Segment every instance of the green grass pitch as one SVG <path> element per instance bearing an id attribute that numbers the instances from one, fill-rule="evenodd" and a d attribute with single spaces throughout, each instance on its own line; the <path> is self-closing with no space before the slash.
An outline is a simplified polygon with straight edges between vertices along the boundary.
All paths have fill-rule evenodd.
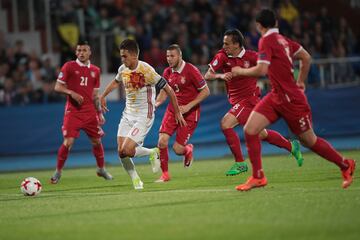
<path id="1" fill-rule="evenodd" d="M 56 185 L 51 185 L 48 181 L 53 171 L 41 171 L 0 173 L 0 239 L 8 240 L 13 239 L 107 239 L 157 239 L 283 239 L 360 239 L 360 188 L 359 169 L 355 174 L 355 180 L 352 186 L 345 190 L 341 188 L 341 175 L 339 170 L 333 165 L 313 154 L 305 154 L 305 161 L 302 167 L 297 167 L 295 160 L 287 156 L 272 156 L 263 158 L 264 171 L 268 179 L 268 186 L 246 192 L 235 191 L 235 186 L 245 181 L 250 173 L 227 177 L 223 174 L 231 165 L 233 160 L 229 158 L 207 161 L 195 161 L 190 169 L 184 169 L 181 162 L 170 163 L 172 181 L 165 183 L 153 183 L 160 176 L 152 174 L 150 164 L 136 166 L 144 184 L 144 190 L 140 191 L 133 190 L 130 179 L 120 165 L 107 167 L 116 179 L 107 181 L 95 176 L 95 168 L 65 169 L 61 181 Z M 43 183 L 43 191 L 38 197 L 26 197 L 21 194 L 19 187 L 22 179 L 33 175 Z M 360 151 L 349 151 L 344 154 L 360 161 Z"/>

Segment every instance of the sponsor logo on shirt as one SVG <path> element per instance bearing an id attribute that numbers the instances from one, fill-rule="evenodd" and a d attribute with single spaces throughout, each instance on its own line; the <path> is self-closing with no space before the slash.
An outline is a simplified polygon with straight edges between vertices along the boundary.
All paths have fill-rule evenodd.
<path id="1" fill-rule="evenodd" d="M 215 61 L 211 64 L 214 66 L 216 66 L 218 64 L 218 60 L 216 58 Z"/>

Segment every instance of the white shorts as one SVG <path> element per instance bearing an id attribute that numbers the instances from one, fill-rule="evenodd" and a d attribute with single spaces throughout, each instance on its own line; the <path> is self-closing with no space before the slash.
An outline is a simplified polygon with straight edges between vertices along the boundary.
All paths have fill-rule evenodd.
<path id="1" fill-rule="evenodd" d="M 118 131 L 117 136 L 120 137 L 127 137 L 131 139 L 136 142 L 139 146 L 143 146 L 144 140 L 146 136 L 150 130 L 154 122 L 154 118 L 150 119 L 143 115 L 139 116 L 130 115 L 123 113 L 123 115 L 120 122 L 118 126 Z"/>

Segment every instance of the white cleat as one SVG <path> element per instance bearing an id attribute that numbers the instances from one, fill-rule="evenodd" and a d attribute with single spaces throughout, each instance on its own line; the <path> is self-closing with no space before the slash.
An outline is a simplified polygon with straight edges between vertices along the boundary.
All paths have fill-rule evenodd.
<path id="1" fill-rule="evenodd" d="M 136 177 L 138 178 L 135 178 L 132 180 L 133 184 L 135 190 L 139 190 L 143 189 L 143 183 L 140 178 Z"/>
<path id="2" fill-rule="evenodd" d="M 159 148 L 156 147 L 152 149 L 152 153 L 149 156 L 149 160 L 151 164 L 153 173 L 156 173 L 160 171 L 160 157 Z"/>

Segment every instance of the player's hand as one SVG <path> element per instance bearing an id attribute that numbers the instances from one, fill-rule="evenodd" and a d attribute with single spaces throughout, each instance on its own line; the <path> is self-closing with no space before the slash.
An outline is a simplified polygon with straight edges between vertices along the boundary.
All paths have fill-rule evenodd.
<path id="1" fill-rule="evenodd" d="M 304 82 L 298 82 L 296 83 L 297 85 L 301 90 L 305 91 L 305 89 L 306 87 Z"/>
<path id="2" fill-rule="evenodd" d="M 231 73 L 232 71 L 233 76 L 237 76 L 242 75 L 242 68 L 238 66 L 234 67 L 233 66 Z"/>
<path id="3" fill-rule="evenodd" d="M 83 102 L 84 98 L 79 94 L 73 91 L 70 92 L 70 97 L 75 100 L 78 104 L 80 106 Z"/>
<path id="4" fill-rule="evenodd" d="M 176 119 L 176 123 L 180 125 L 181 126 L 187 126 L 187 124 L 181 113 L 180 112 L 176 114 L 175 115 Z"/>
<path id="5" fill-rule="evenodd" d="M 228 81 L 232 79 L 233 75 L 233 73 L 232 72 L 228 72 L 221 75 L 223 76 L 221 78 L 226 81 Z"/>
<path id="6" fill-rule="evenodd" d="M 105 97 L 101 96 L 100 99 L 101 106 L 102 110 L 104 113 L 109 111 L 109 109 L 107 107 L 107 103 Z"/>
<path id="7" fill-rule="evenodd" d="M 98 116 L 97 114 L 98 118 L 98 123 L 101 125 L 105 124 L 105 120 L 106 121 L 104 116 L 102 112 L 98 112 Z"/>
<path id="8" fill-rule="evenodd" d="M 181 114 L 184 114 L 190 111 L 191 109 L 191 105 L 190 107 L 188 103 L 187 105 L 185 105 L 179 106 L 179 107 Z"/>

